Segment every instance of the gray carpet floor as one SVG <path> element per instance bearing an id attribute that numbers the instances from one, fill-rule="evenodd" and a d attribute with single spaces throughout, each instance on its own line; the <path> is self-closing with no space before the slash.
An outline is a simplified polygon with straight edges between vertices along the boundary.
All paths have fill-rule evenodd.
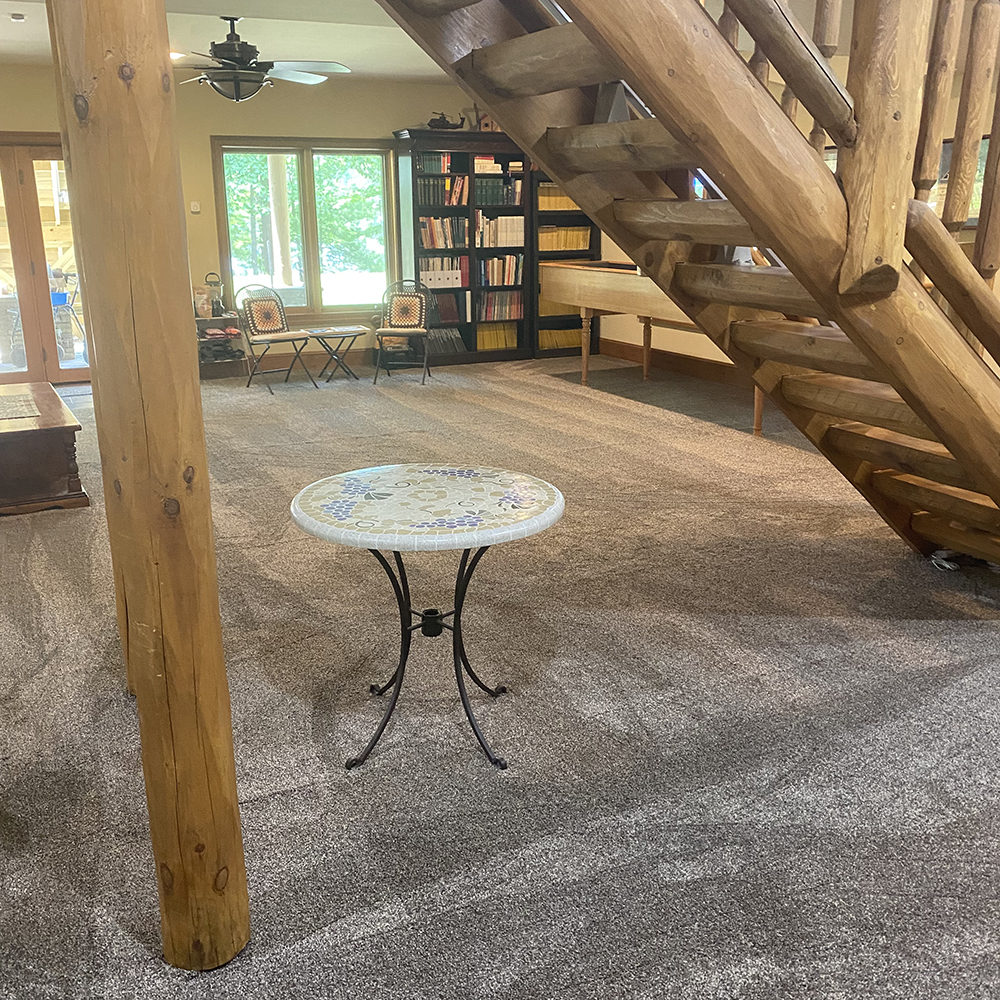
<path id="1" fill-rule="evenodd" d="M 126 694 L 116 632 L 92 407 L 85 394 L 69 400 L 82 422 L 81 465 L 92 508 L 0 519 L 0 996 L 6 998 L 475 998 L 479 1000 L 815 998 L 985 1000 L 999 996 L 1000 577 L 982 568 L 944 574 L 909 552 L 851 488 L 772 411 L 766 441 L 752 438 L 750 393 L 659 373 L 644 387 L 635 367 L 599 359 L 591 390 L 576 385 L 570 360 L 442 369 L 425 388 L 410 374 L 383 380 L 246 389 L 231 381 L 204 384 L 224 623 L 253 922 L 251 946 L 224 969 L 195 976 L 163 965 L 133 700 Z M 487 463 L 550 479 L 566 493 L 566 517 L 547 533 L 491 550 L 474 580 L 465 625 L 473 663 L 511 692 L 496 702 L 474 697 L 482 726 L 511 766 L 501 774 L 485 762 L 460 712 L 446 642 L 419 641 L 393 725 L 366 767 L 346 774 L 342 763 L 365 743 L 381 712 L 367 685 L 387 675 L 394 649 L 393 602 L 384 575 L 368 553 L 323 544 L 291 524 L 287 505 L 298 488 L 335 470 L 411 460 Z M 409 558 L 416 604 L 447 603 L 457 559 L 444 553 Z"/>

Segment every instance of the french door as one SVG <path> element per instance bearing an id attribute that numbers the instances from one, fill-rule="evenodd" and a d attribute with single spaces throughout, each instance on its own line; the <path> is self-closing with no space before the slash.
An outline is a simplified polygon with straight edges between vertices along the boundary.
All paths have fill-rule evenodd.
<path id="1" fill-rule="evenodd" d="M 0 133 L 0 347 L 0 384 L 43 381 L 53 383 L 90 381 L 88 345 L 84 334 L 82 290 L 76 263 L 65 167 L 59 142 L 47 137 L 32 144 L 7 142 Z"/>

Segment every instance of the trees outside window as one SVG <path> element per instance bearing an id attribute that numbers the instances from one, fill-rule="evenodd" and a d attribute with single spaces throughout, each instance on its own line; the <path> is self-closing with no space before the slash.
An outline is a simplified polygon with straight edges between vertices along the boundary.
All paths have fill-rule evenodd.
<path id="1" fill-rule="evenodd" d="M 221 140 L 213 140 L 221 146 L 221 192 L 224 196 L 225 232 L 228 239 L 228 271 L 234 292 L 245 285 L 257 283 L 276 288 L 287 307 L 312 310 L 362 308 L 380 303 L 391 270 L 387 252 L 388 152 L 312 148 L 304 143 L 297 148 L 235 148 Z"/>

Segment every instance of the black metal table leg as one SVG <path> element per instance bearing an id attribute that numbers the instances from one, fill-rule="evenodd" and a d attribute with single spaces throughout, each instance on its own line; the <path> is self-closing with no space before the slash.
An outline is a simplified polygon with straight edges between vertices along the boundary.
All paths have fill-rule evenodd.
<path id="1" fill-rule="evenodd" d="M 345 767 L 349 770 L 364 763 L 380 739 L 395 709 L 403 681 L 412 638 L 412 633 L 409 627 L 412 619 L 410 604 L 408 584 L 400 555 L 394 552 L 395 560 L 401 576 L 398 579 L 387 559 L 377 550 L 370 550 L 384 568 L 391 582 L 397 601 L 400 618 L 400 648 L 399 661 L 395 672 L 390 682 L 393 686 L 392 695 L 377 729 L 367 745 L 360 755 L 346 760 Z"/>
<path id="2" fill-rule="evenodd" d="M 471 678 L 483 689 L 495 697 L 505 689 L 490 690 L 472 671 L 465 653 L 462 632 L 462 613 L 469 584 L 476 567 L 490 547 L 479 548 L 470 561 L 471 549 L 464 550 L 456 581 L 454 623 L 452 627 L 453 637 L 453 651 L 456 679 L 463 707 L 475 735 L 491 764 L 500 769 L 507 769 L 507 761 L 495 754 L 481 731 L 470 704 L 463 674 L 467 669 Z"/>
<path id="3" fill-rule="evenodd" d="M 406 572 L 400 552 L 393 552 L 396 570 L 379 550 L 370 550 L 388 575 L 397 601 L 401 628 L 399 660 L 393 674 L 385 684 L 371 683 L 370 690 L 373 695 L 382 696 L 392 687 L 392 693 L 377 730 L 361 754 L 348 760 L 345 765 L 349 770 L 365 762 L 381 737 L 393 713 L 402 686 L 413 633 L 419 630 L 424 636 L 437 637 L 448 629 L 453 635 L 453 652 L 456 680 L 464 711 L 479 743 L 491 763 L 499 769 L 507 769 L 507 762 L 495 754 L 482 732 L 474 715 L 465 685 L 465 673 L 482 690 L 494 698 L 506 692 L 503 685 L 491 688 L 482 681 L 472 668 L 464 644 L 462 629 L 462 614 L 470 581 L 477 566 L 488 550 L 488 546 L 478 549 L 473 556 L 471 548 L 464 551 L 456 578 L 454 611 L 444 612 L 434 609 L 419 611 L 413 609 Z"/>

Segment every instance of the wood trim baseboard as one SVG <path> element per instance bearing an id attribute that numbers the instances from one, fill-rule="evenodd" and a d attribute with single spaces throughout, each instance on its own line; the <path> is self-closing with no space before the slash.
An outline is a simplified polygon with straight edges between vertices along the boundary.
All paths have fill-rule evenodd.
<path id="1" fill-rule="evenodd" d="M 699 378 L 708 381 L 750 389 L 754 384 L 752 378 L 736 366 L 725 362 L 685 355 L 654 348 L 651 354 L 651 367 Z M 611 340 L 602 337 L 600 343 L 600 354 L 607 356 L 642 364 L 642 345 Z"/>

